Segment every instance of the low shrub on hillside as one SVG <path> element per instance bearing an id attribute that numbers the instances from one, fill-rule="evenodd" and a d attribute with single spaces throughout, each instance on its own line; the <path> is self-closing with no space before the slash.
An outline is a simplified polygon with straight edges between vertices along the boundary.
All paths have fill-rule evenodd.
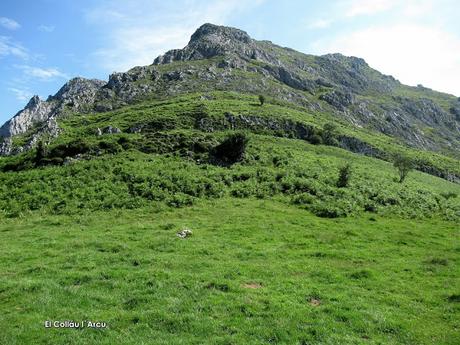
<path id="1" fill-rule="evenodd" d="M 216 160 L 224 165 L 231 165 L 240 161 L 244 158 L 244 156 L 249 139 L 244 133 L 234 133 L 225 138 L 223 141 L 212 150 L 212 155 Z"/>

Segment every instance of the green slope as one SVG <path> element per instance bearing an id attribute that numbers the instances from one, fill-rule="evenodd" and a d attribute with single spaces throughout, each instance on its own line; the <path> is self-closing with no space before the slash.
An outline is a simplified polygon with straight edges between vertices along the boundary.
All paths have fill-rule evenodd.
<path id="1" fill-rule="evenodd" d="M 83 213 L 77 216 L 38 216 L 3 221 L 0 225 L 0 309 L 0 344 L 10 344 L 295 344 L 459 344 L 459 253 L 457 224 L 438 220 L 403 220 L 391 217 L 369 216 L 333 220 L 318 218 L 299 208 L 268 200 L 222 198 L 216 201 L 201 201 L 191 207 L 175 209 L 162 206 L 104 212 Z M 108 329 L 45 329 L 44 320 L 106 321 Z M 193 230 L 193 236 L 182 240 L 175 233 L 185 227 Z"/>
<path id="2" fill-rule="evenodd" d="M 403 184 L 390 160 L 398 152 L 412 158 L 419 169 L 431 167 L 433 173 L 460 174 L 459 161 L 438 154 L 412 149 L 392 138 L 337 122 L 334 130 L 327 131 L 332 118 L 268 97 L 265 105 L 257 105 L 257 96 L 232 92 L 206 92 L 146 101 L 108 112 L 84 115 L 70 113 L 59 121 L 61 135 L 44 148 L 40 162 L 36 150 L 0 159 L 0 310 L 0 344 L 116 344 L 458 344 L 459 310 L 458 224 L 460 217 L 460 185 L 415 169 Z M 217 146 L 237 131 L 250 139 L 243 160 L 226 167 L 212 158 Z M 80 320 L 107 321 L 109 329 L 44 329 L 44 320 Z M 339 142 L 345 136 L 374 149 L 370 157 L 341 148 Z M 349 163 L 352 171 L 348 186 L 338 188 L 339 169 Z M 193 232 L 193 237 L 181 240 L 175 233 L 188 226 Z M 122 133 L 96 135 L 98 129 L 117 126 Z"/>

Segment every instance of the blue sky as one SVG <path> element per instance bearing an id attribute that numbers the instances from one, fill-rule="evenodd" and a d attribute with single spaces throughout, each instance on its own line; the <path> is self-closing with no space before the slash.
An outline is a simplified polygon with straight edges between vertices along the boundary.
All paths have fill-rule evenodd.
<path id="1" fill-rule="evenodd" d="M 114 71 L 124 71 L 134 66 L 150 64 L 156 56 L 170 49 L 184 47 L 196 28 L 205 22 L 233 26 L 243 29 L 256 39 L 263 39 L 307 53 L 320 54 L 335 52 L 362 57 L 373 67 L 410 85 L 419 84 L 460 96 L 460 26 L 458 22 L 460 2 L 453 0 L 348 0 L 326 1 L 219 0 L 213 1 L 187 0 L 176 1 L 136 0 L 34 0 L 1 0 L 0 8 L 0 123 L 4 122 L 24 106 L 32 95 L 37 94 L 42 98 L 54 93 L 70 78 L 77 76 L 105 79 Z"/>

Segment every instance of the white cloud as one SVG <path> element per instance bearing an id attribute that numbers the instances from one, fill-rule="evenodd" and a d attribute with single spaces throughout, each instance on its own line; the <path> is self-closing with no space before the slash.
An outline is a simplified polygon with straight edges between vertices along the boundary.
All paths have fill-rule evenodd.
<path id="1" fill-rule="evenodd" d="M 0 58 L 7 56 L 14 56 L 26 60 L 30 57 L 29 56 L 27 49 L 23 47 L 20 43 L 16 42 L 13 41 L 10 37 L 4 36 L 0 36 Z"/>
<path id="2" fill-rule="evenodd" d="M 38 79 L 44 81 L 52 80 L 57 78 L 66 79 L 70 78 L 66 74 L 53 67 L 45 68 L 36 67 L 27 65 L 16 65 L 15 67 L 22 70 L 26 76 Z"/>
<path id="3" fill-rule="evenodd" d="M 308 25 L 308 28 L 313 29 L 322 29 L 327 28 L 332 24 L 332 20 L 324 19 L 317 19 Z"/>
<path id="4" fill-rule="evenodd" d="M 55 26 L 49 25 L 44 25 L 42 24 L 37 27 L 38 30 L 42 32 L 46 32 L 49 33 L 54 31 L 55 30 Z"/>
<path id="5" fill-rule="evenodd" d="M 154 58 L 170 49 L 181 48 L 186 45 L 192 33 L 202 24 L 209 22 L 216 24 L 224 24 L 230 16 L 258 5 L 263 1 L 257 0 L 250 2 L 242 0 L 220 0 L 212 2 L 201 0 L 186 0 L 172 4 L 165 2 L 138 0 L 133 3 L 116 0 L 92 9 L 86 13 L 85 18 L 90 24 L 101 26 L 106 36 L 106 45 L 95 51 L 93 55 L 102 67 L 109 72 L 115 71 L 123 71 L 138 65 L 152 64 Z M 105 31 L 109 26 L 111 31 Z"/>
<path id="6" fill-rule="evenodd" d="M 20 89 L 12 87 L 11 87 L 7 90 L 15 94 L 16 99 L 22 102 L 28 101 L 32 96 L 32 93 L 27 89 Z"/>
<path id="7" fill-rule="evenodd" d="M 113 47 L 102 48 L 96 51 L 94 54 L 104 66 L 112 71 L 124 71 L 135 66 L 151 64 L 155 57 L 163 53 L 168 49 L 175 47 L 180 47 L 186 44 L 190 31 L 184 28 L 178 27 L 172 28 L 161 28 L 155 29 L 153 33 L 151 28 L 127 28 L 119 31 L 117 35 L 113 39 Z"/>
<path id="8" fill-rule="evenodd" d="M 460 84 L 457 79 L 460 74 L 460 38 L 440 29 L 419 24 L 400 24 L 377 26 L 341 35 L 329 40 L 318 41 L 314 46 L 318 53 L 334 52 L 338 51 L 346 55 L 351 55 L 364 58 L 372 67 L 386 74 L 391 74 L 404 83 L 411 85 L 421 84 L 434 89 L 460 95 Z"/>
<path id="9" fill-rule="evenodd" d="M 19 23 L 12 19 L 4 17 L 0 17 L 0 26 L 1 26 L 9 30 L 15 30 L 20 28 L 21 26 Z"/>
<path id="10" fill-rule="evenodd" d="M 389 10 L 390 9 L 395 6 L 397 2 L 394 0 L 353 0 L 347 5 L 348 9 L 345 15 L 348 17 L 353 17 L 363 15 L 371 15 Z"/>

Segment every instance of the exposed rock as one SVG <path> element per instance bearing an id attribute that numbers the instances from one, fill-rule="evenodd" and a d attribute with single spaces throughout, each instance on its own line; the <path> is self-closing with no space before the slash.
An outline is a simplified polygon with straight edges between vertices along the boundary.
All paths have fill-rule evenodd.
<path id="1" fill-rule="evenodd" d="M 136 67 L 124 73 L 114 73 L 110 75 L 108 83 L 98 92 L 94 108 L 98 111 L 109 111 L 117 107 L 125 105 L 141 98 L 153 92 L 154 89 L 151 81 L 155 81 L 159 79 L 159 73 L 151 66 L 146 66 L 144 67 Z"/>
<path id="2" fill-rule="evenodd" d="M 211 132 L 218 130 L 232 129 L 233 130 L 249 129 L 254 132 L 263 133 L 271 132 L 276 135 L 293 137 L 301 139 L 308 139 L 313 133 L 313 127 L 299 122 L 295 122 L 291 120 L 271 118 L 247 115 L 234 115 L 230 113 L 225 113 L 223 119 L 216 119 L 209 117 L 198 118 L 195 126 L 199 129 L 204 131 Z"/>
<path id="3" fill-rule="evenodd" d="M 354 103 L 354 96 L 350 93 L 345 93 L 337 90 L 324 94 L 323 94 L 319 97 L 320 99 L 325 101 L 337 109 L 343 112 L 346 108 Z"/>
<path id="4" fill-rule="evenodd" d="M 180 231 L 177 234 L 178 237 L 182 238 L 186 238 L 192 236 L 193 233 L 192 232 L 190 229 L 184 229 Z"/>
<path id="5" fill-rule="evenodd" d="M 456 105 L 458 106 L 452 106 L 449 110 L 452 115 L 454 115 L 456 121 L 460 122 L 460 105 Z"/>
<path id="6" fill-rule="evenodd" d="M 442 122 L 447 122 L 449 118 L 449 114 L 444 111 L 440 106 L 435 103 L 430 99 L 423 98 L 416 100 L 411 99 L 407 98 L 398 98 L 396 99 L 402 103 L 402 109 L 407 112 L 429 125 L 436 125 Z"/>
<path id="7" fill-rule="evenodd" d="M 223 59 L 223 60 L 218 63 L 217 66 L 219 68 L 229 68 L 233 69 L 236 68 L 241 69 L 245 69 L 246 65 L 246 63 L 240 58 L 235 56 L 231 56 L 233 57 Z"/>
<path id="8" fill-rule="evenodd" d="M 6 137 L 4 138 L 0 138 L 0 155 L 4 155 L 3 156 L 11 154 L 12 148 L 12 141 L 11 137 Z"/>
<path id="9" fill-rule="evenodd" d="M 267 62 L 275 64 L 279 64 L 279 60 L 268 52 L 260 48 L 252 38 L 245 32 L 239 29 L 209 24 L 204 24 L 193 34 L 187 46 L 183 49 L 173 49 L 153 60 L 155 65 L 166 64 L 176 61 L 183 61 L 198 60 L 210 58 L 217 56 L 223 56 L 227 54 L 234 54 L 244 59 L 253 59 Z"/>
<path id="10" fill-rule="evenodd" d="M 174 71 L 166 73 L 162 77 L 168 81 L 179 81 L 184 79 L 184 73 L 180 71 Z"/>
<path id="11" fill-rule="evenodd" d="M 24 109 L 19 112 L 11 119 L 4 124 L 0 129 L 0 136 L 6 137 L 10 137 L 16 135 L 24 133 L 30 129 L 36 124 L 48 119 L 53 113 L 56 108 L 56 104 L 52 102 L 45 102 L 41 100 L 38 96 L 33 96 Z"/>
<path id="12" fill-rule="evenodd" d="M 48 97 L 47 101 L 43 101 L 37 96 L 32 97 L 24 109 L 19 112 L 11 119 L 4 124 L 0 129 L 0 136 L 6 138 L 25 133 L 33 129 L 34 130 L 23 149 L 27 150 L 33 147 L 44 134 L 51 138 L 56 137 L 59 133 L 59 128 L 56 119 L 62 115 L 66 106 L 70 107 L 75 111 L 85 111 L 91 108 L 95 98 L 96 94 L 105 82 L 98 80 L 90 80 L 82 78 L 74 78 L 68 82 L 53 96 Z M 9 145 L 5 144 L 0 151 L 0 155 L 14 154 L 19 152 Z"/>
<path id="13" fill-rule="evenodd" d="M 143 125 L 135 125 L 133 126 L 128 129 L 128 133 L 141 133 L 143 128 Z"/>
<path id="14" fill-rule="evenodd" d="M 343 148 L 349 151 L 357 153 L 364 155 L 378 158 L 383 159 L 388 159 L 388 155 L 384 152 L 376 148 L 369 144 L 358 139 L 354 137 L 346 136 L 339 136 L 338 140 L 339 142 L 339 147 Z"/>
<path id="15" fill-rule="evenodd" d="M 348 57 L 338 53 L 333 54 L 328 54 L 321 56 L 315 58 L 320 67 L 317 71 L 320 76 L 330 81 L 334 84 L 347 88 L 356 93 L 367 92 L 370 90 L 374 91 L 387 93 L 390 92 L 400 83 L 392 77 L 378 73 L 378 78 L 372 71 L 372 70 L 363 59 L 355 57 Z"/>
<path id="16" fill-rule="evenodd" d="M 263 67 L 276 79 L 280 81 L 293 88 L 313 93 L 317 84 L 314 81 L 299 77 L 299 76 L 289 71 L 285 68 L 276 66 L 267 65 Z"/>
<path id="17" fill-rule="evenodd" d="M 81 111 L 88 110 L 92 105 L 95 99 L 97 92 L 107 83 L 103 81 L 95 79 L 87 79 L 78 77 L 72 79 L 63 86 L 55 95 L 48 98 L 48 101 L 53 100 L 61 101 L 61 104 L 71 107 L 76 111 Z"/>
<path id="18" fill-rule="evenodd" d="M 120 129 L 116 127 L 112 127 L 110 124 L 109 126 L 105 127 L 102 129 L 102 133 L 107 134 L 116 134 L 121 133 L 121 131 Z"/>

